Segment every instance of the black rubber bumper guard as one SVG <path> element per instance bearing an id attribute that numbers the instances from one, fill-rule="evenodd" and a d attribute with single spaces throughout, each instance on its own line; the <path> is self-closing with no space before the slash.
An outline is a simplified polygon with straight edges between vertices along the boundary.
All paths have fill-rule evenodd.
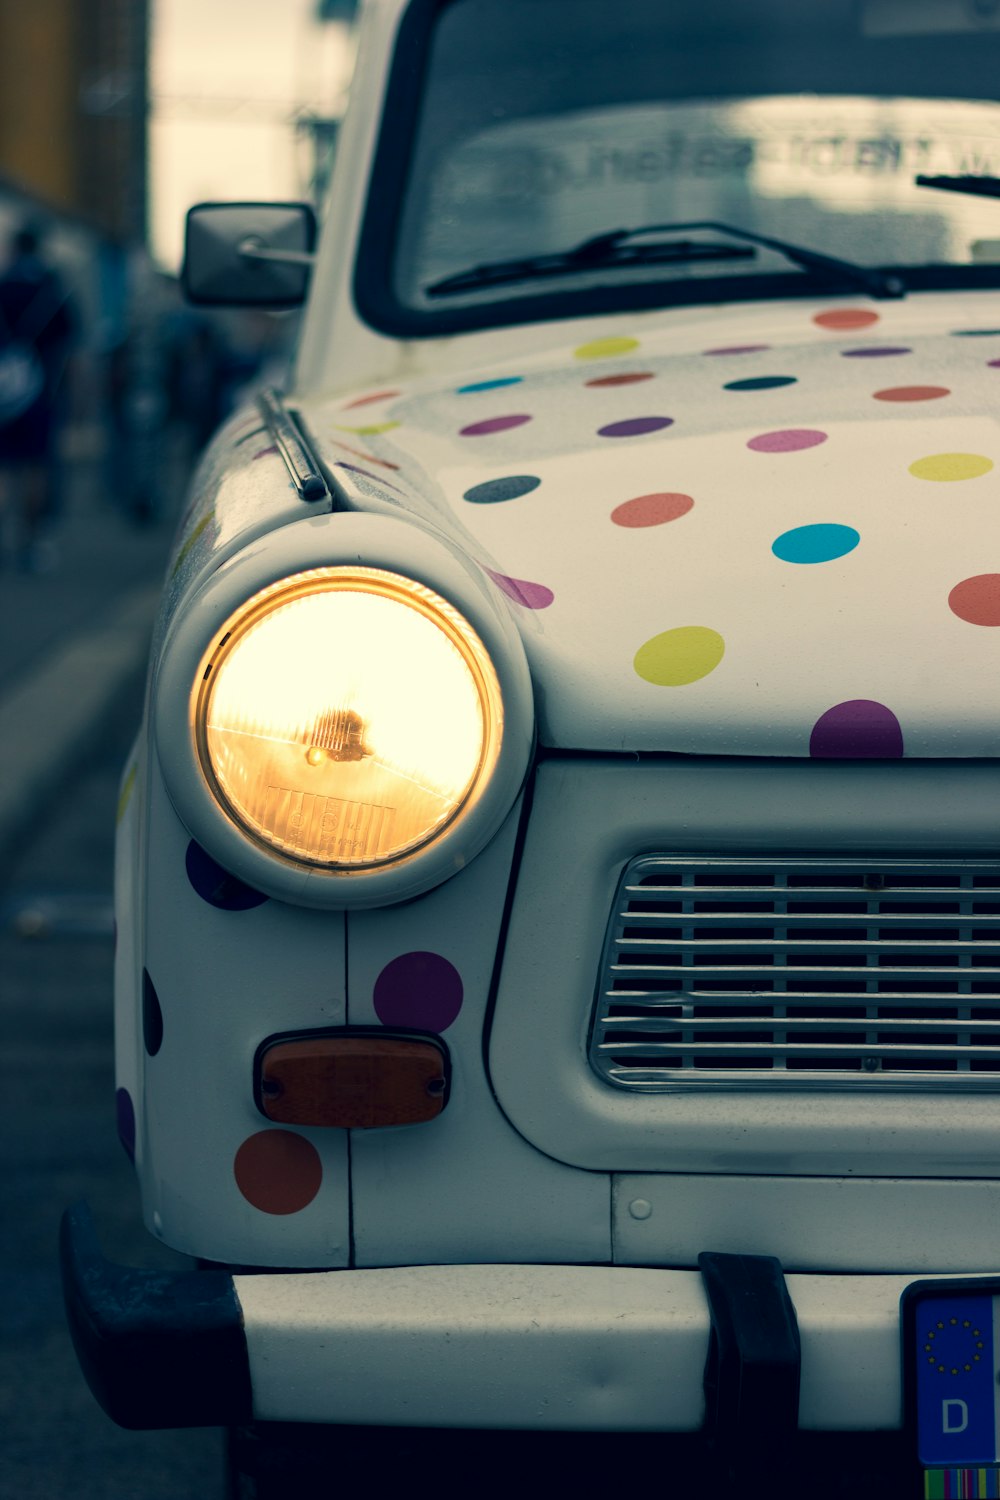
<path id="1" fill-rule="evenodd" d="M 68 1322 L 77 1357 L 93 1394 L 108 1416 L 123 1427 L 135 1429 L 239 1425 L 253 1419 L 247 1342 L 231 1275 L 219 1269 L 174 1273 L 121 1267 L 103 1257 L 88 1206 L 80 1203 L 64 1213 L 60 1235 L 61 1270 Z M 779 1260 L 767 1257 L 706 1253 L 698 1257 L 712 1320 L 705 1378 L 707 1436 L 723 1461 L 741 1465 L 766 1460 L 772 1464 L 797 1430 L 800 1358 L 797 1321 Z"/>
<path id="2" fill-rule="evenodd" d="M 124 1428 L 141 1429 L 234 1425 L 251 1421 L 251 1387 L 248 1356 L 241 1312 L 231 1276 L 220 1269 L 174 1273 L 122 1267 L 106 1259 L 101 1252 L 90 1211 L 81 1203 L 64 1212 L 60 1233 L 61 1274 L 68 1322 L 77 1357 L 92 1392 L 108 1416 Z"/>

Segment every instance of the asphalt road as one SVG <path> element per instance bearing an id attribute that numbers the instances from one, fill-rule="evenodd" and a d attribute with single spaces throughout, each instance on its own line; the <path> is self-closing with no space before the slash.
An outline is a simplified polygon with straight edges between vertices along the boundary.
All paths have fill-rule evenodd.
<path id="1" fill-rule="evenodd" d="M 84 1197 L 93 1208 L 106 1253 L 124 1263 L 142 1265 L 184 1264 L 142 1229 L 133 1172 L 116 1138 L 112 1065 L 112 984 L 111 865 L 117 781 L 140 710 L 141 682 L 134 676 L 119 698 L 100 742 L 48 804 L 6 871 L 0 898 L 0 1043 L 3 1060 L 4 1123 L 0 1136 L 3 1194 L 0 1239 L 0 1495 L 31 1500 L 222 1500 L 222 1435 L 216 1431 L 129 1433 L 114 1427 L 97 1405 L 81 1377 L 64 1323 L 57 1263 L 57 1229 L 63 1207 Z"/>

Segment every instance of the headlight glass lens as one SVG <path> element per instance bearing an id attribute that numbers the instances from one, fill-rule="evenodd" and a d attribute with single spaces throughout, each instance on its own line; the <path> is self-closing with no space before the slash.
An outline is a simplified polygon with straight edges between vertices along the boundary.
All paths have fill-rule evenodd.
<path id="1" fill-rule="evenodd" d="M 304 865 L 344 871 L 387 864 L 423 848 L 477 801 L 496 764 L 502 736 L 502 699 L 495 669 L 478 635 L 455 608 L 427 587 L 387 571 L 358 567 L 328 567 L 293 576 L 255 596 L 230 622 L 206 659 L 193 702 L 194 728 L 202 768 L 218 801 L 241 828 L 270 849 Z"/>

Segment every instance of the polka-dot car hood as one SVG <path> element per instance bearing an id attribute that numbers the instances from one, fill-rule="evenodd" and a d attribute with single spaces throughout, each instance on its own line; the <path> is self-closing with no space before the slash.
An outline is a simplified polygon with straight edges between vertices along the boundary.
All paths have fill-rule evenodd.
<path id="1" fill-rule="evenodd" d="M 566 748 L 804 757 L 994 757 L 1000 748 L 1000 301 L 982 294 L 913 296 L 899 303 L 833 302 L 648 315 L 631 328 L 442 384 L 374 391 L 305 410 L 305 421 L 352 505 L 408 510 L 449 533 L 502 593 L 519 621 L 536 684 L 542 742 Z"/>

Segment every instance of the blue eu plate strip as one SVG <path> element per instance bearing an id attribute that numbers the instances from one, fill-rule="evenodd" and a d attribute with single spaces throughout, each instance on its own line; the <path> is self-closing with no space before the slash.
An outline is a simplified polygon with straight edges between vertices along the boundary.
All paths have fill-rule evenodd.
<path id="1" fill-rule="evenodd" d="M 989 1294 L 921 1299 L 916 1311 L 916 1332 L 918 1455 L 923 1466 L 975 1470 L 977 1466 L 995 1464 L 999 1457 L 997 1439 L 997 1391 L 994 1357 L 994 1299 Z"/>

